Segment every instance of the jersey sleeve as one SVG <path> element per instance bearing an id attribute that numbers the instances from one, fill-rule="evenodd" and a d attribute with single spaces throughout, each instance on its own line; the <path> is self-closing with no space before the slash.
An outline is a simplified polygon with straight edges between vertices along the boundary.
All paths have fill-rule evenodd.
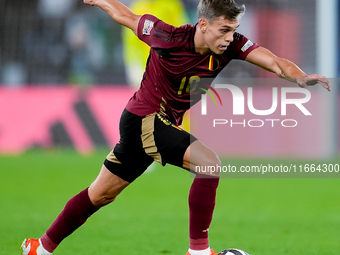
<path id="1" fill-rule="evenodd" d="M 140 19 L 138 25 L 137 31 L 137 35 L 140 40 L 144 42 L 148 45 L 153 48 L 173 48 L 181 46 L 185 40 L 185 31 L 187 26 L 175 27 L 166 23 L 154 16 L 149 14 L 144 14 Z"/>
<path id="2" fill-rule="evenodd" d="M 234 59 L 239 59 L 244 60 L 250 52 L 259 47 L 259 45 L 253 42 L 243 35 L 239 33 L 234 33 L 234 40 L 231 44 L 231 48 L 232 54 Z"/>

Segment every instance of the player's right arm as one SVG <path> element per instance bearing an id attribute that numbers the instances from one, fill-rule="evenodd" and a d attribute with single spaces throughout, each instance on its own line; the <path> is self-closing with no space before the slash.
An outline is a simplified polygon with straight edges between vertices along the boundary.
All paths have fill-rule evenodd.
<path id="1" fill-rule="evenodd" d="M 102 9 L 108 13 L 116 22 L 129 28 L 137 35 L 137 29 L 139 20 L 141 16 L 137 15 L 126 6 L 120 2 L 115 0 L 83 0 L 85 4 L 87 4 L 100 7 Z"/>

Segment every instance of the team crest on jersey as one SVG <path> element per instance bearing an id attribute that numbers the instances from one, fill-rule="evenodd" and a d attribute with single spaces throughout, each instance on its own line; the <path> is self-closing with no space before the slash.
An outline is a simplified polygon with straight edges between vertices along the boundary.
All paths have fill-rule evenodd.
<path id="1" fill-rule="evenodd" d="M 217 56 L 213 55 L 211 55 L 209 59 L 208 65 L 208 69 L 211 71 L 215 71 L 219 66 L 219 58 L 218 60 Z"/>
<path id="2" fill-rule="evenodd" d="M 152 30 L 154 23 L 155 22 L 146 19 L 144 23 L 143 32 L 143 34 L 148 35 L 150 35 L 151 30 Z"/>
<path id="3" fill-rule="evenodd" d="M 254 45 L 252 41 L 248 40 L 245 45 L 241 48 L 242 53 L 243 52 L 247 51 L 250 47 Z"/>

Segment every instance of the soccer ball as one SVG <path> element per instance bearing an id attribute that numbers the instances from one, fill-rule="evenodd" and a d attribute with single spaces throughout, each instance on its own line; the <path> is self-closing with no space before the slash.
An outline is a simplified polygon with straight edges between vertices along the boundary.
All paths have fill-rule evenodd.
<path id="1" fill-rule="evenodd" d="M 249 255 L 248 253 L 242 250 L 238 249 L 226 249 L 228 250 L 224 250 L 218 254 L 222 255 Z"/>

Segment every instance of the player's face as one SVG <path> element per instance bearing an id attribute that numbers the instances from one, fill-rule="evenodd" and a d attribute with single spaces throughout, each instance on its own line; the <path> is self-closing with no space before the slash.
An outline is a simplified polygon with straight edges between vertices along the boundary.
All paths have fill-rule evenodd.
<path id="1" fill-rule="evenodd" d="M 233 40 L 233 36 L 236 29 L 239 25 L 239 21 L 231 21 L 227 19 L 223 16 L 221 16 L 218 18 L 211 24 L 207 22 L 203 31 L 204 38 L 207 45 L 213 53 L 218 54 L 222 54 Z"/>

